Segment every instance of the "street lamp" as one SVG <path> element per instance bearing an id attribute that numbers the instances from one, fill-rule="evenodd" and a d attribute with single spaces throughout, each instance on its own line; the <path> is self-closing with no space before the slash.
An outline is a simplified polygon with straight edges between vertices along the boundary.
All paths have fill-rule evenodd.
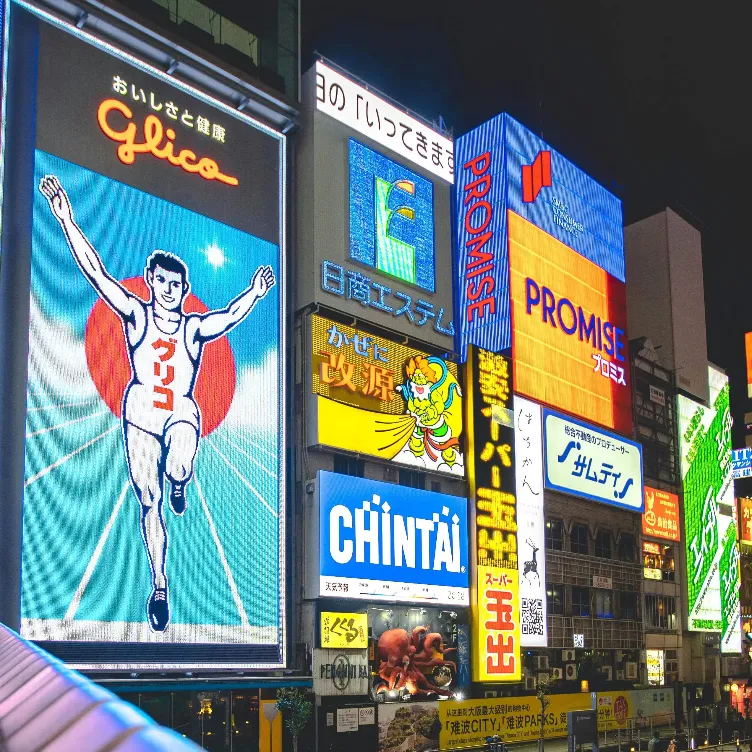
<path id="1" fill-rule="evenodd" d="M 272 740 L 273 734 L 273 723 L 278 714 L 278 709 L 275 702 L 267 702 L 263 704 L 263 712 L 266 719 L 269 724 L 269 752 L 273 752 L 273 744 Z"/>

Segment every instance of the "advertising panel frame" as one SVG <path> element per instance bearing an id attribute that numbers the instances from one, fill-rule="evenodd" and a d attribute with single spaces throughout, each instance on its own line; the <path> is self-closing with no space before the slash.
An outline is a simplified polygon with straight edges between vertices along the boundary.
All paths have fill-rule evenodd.
<path id="1" fill-rule="evenodd" d="M 228 105 L 211 95 L 160 70 L 144 60 L 76 25 L 22 0 L 7 0 L 3 7 L 8 11 L 4 20 L 4 61 L 8 53 L 8 39 L 12 41 L 11 16 L 21 10 L 41 24 L 46 24 L 69 35 L 79 43 L 87 45 L 131 66 L 161 83 L 213 108 L 272 139 L 276 144 L 276 178 L 278 225 L 275 232 L 278 270 L 278 340 L 279 346 L 276 375 L 280 387 L 276 416 L 280 445 L 287 446 L 287 349 L 288 329 L 287 298 L 287 188 L 287 136 L 282 132 Z M 145 659 L 135 657 L 146 642 L 134 642 L 136 650 L 117 651 L 112 643 L 88 640 L 40 643 L 78 669 L 99 670 L 106 669 L 181 668 L 188 665 L 194 668 L 218 668 L 277 669 L 286 667 L 288 641 L 286 575 L 287 534 L 286 453 L 282 451 L 279 458 L 279 471 L 275 484 L 278 497 L 278 577 L 275 590 L 277 599 L 278 623 L 276 643 L 270 643 L 276 654 L 274 659 L 251 660 L 241 657 L 243 652 L 232 649 L 244 646 L 230 642 L 217 642 L 212 644 L 163 642 Z M 93 662 L 84 656 L 90 655 L 92 645 L 103 647 L 101 662 Z M 176 661 L 177 654 L 173 647 L 189 653 L 194 649 L 195 654 Z M 0 172 L 5 170 L 5 154 L 3 150 Z M 3 77 L 5 82 L 10 71 L 4 66 Z M 24 358 L 24 373 L 28 366 Z M 3 121 L 3 135 L 7 125 Z"/>

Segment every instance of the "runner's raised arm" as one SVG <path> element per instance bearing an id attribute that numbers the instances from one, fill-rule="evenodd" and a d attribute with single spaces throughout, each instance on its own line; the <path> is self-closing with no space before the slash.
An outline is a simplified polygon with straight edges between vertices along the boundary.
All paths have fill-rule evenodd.
<path id="1" fill-rule="evenodd" d="M 133 321 L 137 307 L 143 305 L 108 273 L 103 264 L 100 257 L 74 220 L 71 204 L 65 191 L 55 175 L 47 175 L 40 180 L 39 189 L 48 201 L 51 211 L 61 225 L 74 259 L 86 278 L 101 298 L 124 319 Z"/>

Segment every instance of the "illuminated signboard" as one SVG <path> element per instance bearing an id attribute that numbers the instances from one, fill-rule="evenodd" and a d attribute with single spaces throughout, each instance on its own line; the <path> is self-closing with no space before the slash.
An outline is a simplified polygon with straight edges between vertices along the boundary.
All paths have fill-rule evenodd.
<path id="1" fill-rule="evenodd" d="M 680 541 L 679 499 L 677 495 L 664 491 L 645 486 L 644 490 L 645 502 L 645 511 L 642 518 L 642 534 L 674 541 Z"/>
<path id="2" fill-rule="evenodd" d="M 309 425 L 309 444 L 327 446 L 435 471 L 460 475 L 464 474 L 462 393 L 457 383 L 457 364 L 313 314 L 311 321 L 312 403 Z"/>
<path id="3" fill-rule="evenodd" d="M 748 397 L 752 399 L 752 332 L 747 332 L 745 335 L 745 349 L 746 359 L 747 385 Z"/>
<path id="4" fill-rule="evenodd" d="M 688 626 L 690 631 L 721 631 L 723 627 L 721 582 L 719 572 L 719 564 L 724 553 L 722 545 L 726 539 L 727 530 L 733 525 L 733 484 L 731 478 L 731 424 L 728 378 L 715 368 L 709 367 L 710 408 L 680 395 L 678 402 L 681 470 L 684 495 L 685 538 L 687 567 L 689 619 Z M 732 552 L 728 552 L 727 561 L 732 558 Z"/>
<path id="5" fill-rule="evenodd" d="M 296 237 L 304 252 L 296 256 L 297 305 L 301 308 L 314 304 L 336 309 L 359 321 L 385 328 L 448 352 L 453 350 L 455 330 L 453 307 L 452 208 L 453 142 L 342 74 L 319 62 L 302 77 L 303 128 L 296 143 Z"/>
<path id="6" fill-rule="evenodd" d="M 654 650 L 648 649 L 646 652 L 646 657 L 648 684 L 655 686 L 663 686 L 664 680 L 664 650 Z"/>
<path id="7" fill-rule="evenodd" d="M 719 572 L 721 592 L 722 625 L 721 636 L 721 653 L 737 654 L 741 653 L 741 613 L 740 590 L 740 555 L 735 522 L 731 522 L 727 528 L 721 544 L 721 556 L 719 562 Z"/>
<path id="8" fill-rule="evenodd" d="M 521 643 L 522 647 L 547 645 L 547 607 L 545 587 L 545 522 L 543 504 L 543 447 L 541 409 L 540 405 L 515 395 L 513 400 L 515 437 L 516 465 L 519 469 L 516 475 L 518 541 L 522 554 L 519 564 L 519 585 L 521 605 Z"/>
<path id="9" fill-rule="evenodd" d="M 516 392 L 622 433 L 631 434 L 631 397 L 628 366 L 621 203 L 509 116 L 500 115 L 458 140 L 458 174 L 455 188 L 458 216 L 456 241 L 458 250 L 457 348 L 464 358 L 468 343 L 497 352 L 512 350 Z"/>
<path id="10" fill-rule="evenodd" d="M 545 481 L 548 488 L 637 512 L 643 512 L 642 448 L 640 444 L 559 414 L 544 408 L 543 413 L 544 433 Z"/>
<path id="11" fill-rule="evenodd" d="M 471 495 L 475 508 L 474 600 L 472 604 L 473 638 L 473 680 L 492 682 L 520 681 L 521 676 L 521 652 L 520 599 L 518 569 L 518 526 L 515 472 L 515 435 L 511 364 L 506 357 L 471 347 L 467 363 L 468 473 Z"/>
<path id="12" fill-rule="evenodd" d="M 752 546 L 752 499 L 745 497 L 739 498 L 739 539 L 742 544 Z"/>
<path id="13" fill-rule="evenodd" d="M 467 500 L 463 498 L 323 471 L 318 471 L 319 524 L 319 595 L 327 597 L 426 602 L 462 605 L 469 604 L 467 524 Z"/>
<path id="14" fill-rule="evenodd" d="M 368 648 L 368 619 L 367 614 L 359 613 L 322 612 L 320 616 L 321 642 L 321 648 Z"/>
<path id="15" fill-rule="evenodd" d="M 315 65 L 316 108 L 344 124 L 428 171 L 451 183 L 454 179 L 453 142 L 444 136 L 377 95 L 371 90 L 353 81 L 318 60 Z"/>
<path id="16" fill-rule="evenodd" d="M 350 138 L 349 149 L 350 187 L 350 258 L 406 283 L 431 291 L 435 291 L 433 183 L 398 163 Z"/>
<path id="17" fill-rule="evenodd" d="M 752 448 L 743 448 L 741 449 L 734 449 L 732 455 L 732 479 L 738 479 L 752 477 Z"/>
<path id="18" fill-rule="evenodd" d="M 22 558 L 21 634 L 30 640 L 67 644 L 65 656 L 72 664 L 89 666 L 97 652 L 76 643 L 109 643 L 105 658 L 124 667 L 182 665 L 284 667 L 285 296 L 285 137 L 128 57 L 108 53 L 76 28 L 69 33 L 40 21 L 32 54 L 19 34 L 9 66 L 10 74 L 38 49 L 36 112 L 23 112 L 23 127 L 37 134 L 29 175 L 31 279 Z M 14 7 L 13 23 L 27 12 Z"/>

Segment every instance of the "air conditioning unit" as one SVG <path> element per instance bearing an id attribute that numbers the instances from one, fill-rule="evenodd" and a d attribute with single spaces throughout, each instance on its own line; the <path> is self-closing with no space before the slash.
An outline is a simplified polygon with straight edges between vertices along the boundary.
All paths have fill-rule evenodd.
<path id="1" fill-rule="evenodd" d="M 623 681 L 625 678 L 625 671 L 622 669 L 617 669 L 616 672 L 616 679 L 619 680 Z"/>
<path id="2" fill-rule="evenodd" d="M 638 667 L 636 662 L 628 662 L 625 664 L 626 672 L 626 680 L 637 680 L 637 676 L 638 672 L 637 669 Z"/>
<path id="3" fill-rule="evenodd" d="M 498 691 L 494 690 L 486 690 L 484 694 L 485 698 L 497 698 L 498 696 Z"/>
<path id="4" fill-rule="evenodd" d="M 613 676 L 612 671 L 612 666 L 602 666 L 600 670 L 601 670 L 601 672 L 604 676 L 607 681 L 611 681 Z"/>
<path id="5" fill-rule="evenodd" d="M 566 663 L 567 662 L 573 661 L 576 659 L 575 654 L 575 650 L 571 649 L 562 650 L 562 661 Z"/>
<path id="6" fill-rule="evenodd" d="M 525 680 L 525 689 L 527 690 L 531 690 L 531 691 L 536 689 L 535 679 L 532 677 L 526 677 Z"/>
<path id="7" fill-rule="evenodd" d="M 548 661 L 548 655 L 542 655 L 535 658 L 535 667 L 538 669 L 548 669 L 549 666 Z"/>
<path id="8" fill-rule="evenodd" d="M 553 680 L 562 680 L 564 677 L 564 669 L 560 667 L 555 667 L 551 669 L 551 676 Z"/>
<path id="9" fill-rule="evenodd" d="M 550 674 L 547 672 L 543 673 L 538 673 L 536 676 L 536 684 L 545 684 L 549 683 L 550 679 Z"/>
<path id="10" fill-rule="evenodd" d="M 566 664 L 565 669 L 565 676 L 568 681 L 573 681 L 577 679 L 577 665 L 573 663 L 569 663 L 571 664 Z"/>

